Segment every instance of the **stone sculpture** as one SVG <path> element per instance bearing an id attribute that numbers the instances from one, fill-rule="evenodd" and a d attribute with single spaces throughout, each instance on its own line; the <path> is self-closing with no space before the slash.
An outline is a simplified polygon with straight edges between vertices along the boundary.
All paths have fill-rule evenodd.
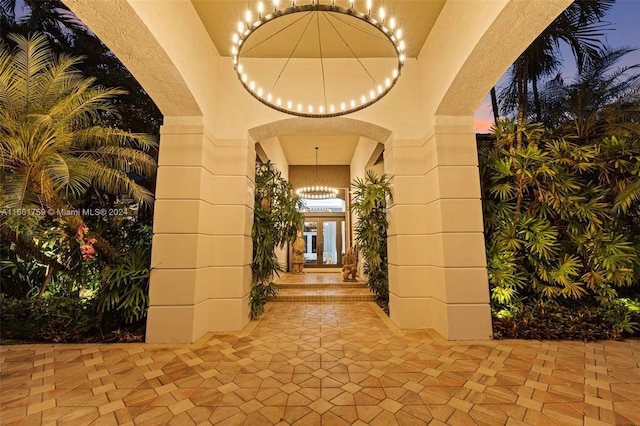
<path id="1" fill-rule="evenodd" d="M 347 282 L 348 281 L 356 281 L 357 273 L 357 258 L 354 256 L 351 248 L 348 248 L 346 253 L 342 260 L 343 262 L 342 272 L 343 274 L 343 281 Z"/>
<path id="2" fill-rule="evenodd" d="M 304 270 L 305 257 L 304 259 L 305 247 L 305 242 L 300 231 L 299 230 L 297 234 L 297 238 L 293 246 L 292 271 L 292 273 L 300 274 L 304 273 L 303 268 Z"/>

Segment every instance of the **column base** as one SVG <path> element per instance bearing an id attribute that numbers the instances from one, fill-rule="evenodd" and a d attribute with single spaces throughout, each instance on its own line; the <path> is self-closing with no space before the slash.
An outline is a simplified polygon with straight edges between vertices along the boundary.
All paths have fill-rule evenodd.
<path id="1" fill-rule="evenodd" d="M 391 294 L 389 304 L 391 320 L 402 329 L 433 329 L 448 340 L 490 340 L 493 334 L 490 308 L 488 304 L 447 304 L 439 300 L 427 297 L 421 298 L 401 298 Z"/>

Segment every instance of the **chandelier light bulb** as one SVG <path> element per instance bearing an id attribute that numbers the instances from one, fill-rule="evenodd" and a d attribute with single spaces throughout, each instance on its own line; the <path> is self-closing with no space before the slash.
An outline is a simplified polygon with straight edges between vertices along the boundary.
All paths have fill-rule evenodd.
<path id="1" fill-rule="evenodd" d="M 313 113 L 313 106 L 309 105 L 308 108 L 309 113 Z"/>
<path id="2" fill-rule="evenodd" d="M 233 45 L 231 51 L 232 51 L 232 55 L 235 55 L 233 56 L 237 55 L 238 51 L 236 47 L 234 46 L 236 45 Z"/>
<path id="3" fill-rule="evenodd" d="M 361 102 L 362 104 L 366 103 L 366 96 L 362 96 L 361 98 Z"/>
<path id="4" fill-rule="evenodd" d="M 379 10 L 379 16 L 381 23 L 384 23 L 385 16 L 385 12 L 384 8 L 381 7 Z"/>
<path id="5" fill-rule="evenodd" d="M 253 81 L 251 81 L 249 85 L 252 91 L 255 89 L 255 82 Z"/>
<path id="6" fill-rule="evenodd" d="M 276 101 L 277 106 L 279 106 L 280 108 L 281 104 L 281 100 L 279 97 Z"/>
<path id="7" fill-rule="evenodd" d="M 319 107 L 319 112 L 322 113 L 324 113 L 324 107 L 322 106 Z"/>
<path id="8" fill-rule="evenodd" d="M 288 109 L 291 110 L 292 106 L 292 102 L 290 101 L 288 101 L 287 104 Z"/>
<path id="9" fill-rule="evenodd" d="M 300 113 L 302 110 L 302 105 L 300 104 L 297 105 L 297 109 Z"/>
<path id="10" fill-rule="evenodd" d="M 386 78 L 385 81 L 385 85 L 386 87 L 390 87 L 391 83 L 390 79 L 388 78 Z"/>
<path id="11" fill-rule="evenodd" d="M 405 59 L 405 55 L 403 54 L 402 53 L 399 57 L 400 62 L 403 63 L 404 63 Z"/>
<path id="12" fill-rule="evenodd" d="M 344 111 L 346 108 L 346 104 L 343 102 L 340 107 L 341 107 L 341 111 Z"/>
<path id="13" fill-rule="evenodd" d="M 232 36 L 232 40 L 234 45 L 238 43 L 239 39 L 239 37 L 237 33 L 234 33 Z"/>
<path id="14" fill-rule="evenodd" d="M 399 40 L 401 40 L 402 39 L 402 35 L 403 33 L 401 28 L 398 28 L 396 32 L 395 30 L 395 37 Z"/>
<path id="15" fill-rule="evenodd" d="M 259 2 L 257 6 L 257 8 L 259 15 L 259 19 L 262 19 L 262 17 L 264 10 L 264 6 L 262 2 Z"/>
<path id="16" fill-rule="evenodd" d="M 334 111 L 334 105 L 330 105 L 330 109 L 329 107 L 331 113 L 335 112 Z"/>
<path id="17" fill-rule="evenodd" d="M 272 96 L 269 92 L 269 94 L 267 94 L 267 99 L 270 103 L 272 100 Z"/>
<path id="18" fill-rule="evenodd" d="M 259 97 L 262 97 L 263 93 L 263 89 L 262 88 L 258 88 L 258 92 L 257 92 Z"/>
<path id="19" fill-rule="evenodd" d="M 357 105 L 356 104 L 355 100 L 351 100 L 351 108 L 353 108 Z"/>
<path id="20" fill-rule="evenodd" d="M 371 12 L 372 2 L 372 0 L 367 0 L 366 4 L 367 12 L 367 16 L 370 16 Z"/>
<path id="21" fill-rule="evenodd" d="M 350 5 L 350 11 L 353 11 L 354 5 L 354 0 L 351 0 L 349 1 Z"/>
<path id="22" fill-rule="evenodd" d="M 251 15 L 251 11 L 249 10 L 247 10 L 245 14 L 245 20 L 248 27 L 250 26 L 252 16 Z"/>
<path id="23" fill-rule="evenodd" d="M 279 0 L 273 0 L 274 7 L 274 11 L 277 11 L 278 9 Z"/>
<path id="24" fill-rule="evenodd" d="M 392 75 L 395 80 L 398 76 L 398 73 L 397 69 L 393 71 Z"/>
<path id="25" fill-rule="evenodd" d="M 238 72 L 238 73 L 242 73 L 243 72 L 243 68 L 242 64 L 239 64 L 237 68 Z"/>
<path id="26" fill-rule="evenodd" d="M 242 75 L 242 81 L 246 83 L 246 82 L 248 78 L 246 73 Z"/>
<path id="27" fill-rule="evenodd" d="M 244 33 L 245 29 L 245 27 L 244 23 L 240 21 L 237 26 L 238 31 L 240 34 Z"/>
<path id="28" fill-rule="evenodd" d="M 396 23 L 395 18 L 390 18 L 389 25 L 390 29 L 393 31 L 395 29 Z"/>
<path id="29" fill-rule="evenodd" d="M 372 100 L 375 98 L 375 92 L 372 90 L 371 90 L 369 95 Z"/>
<path id="30" fill-rule="evenodd" d="M 400 51 L 404 51 L 405 49 L 405 44 L 404 40 L 400 40 L 399 45 L 398 44 Z"/>
<path id="31" fill-rule="evenodd" d="M 382 86 L 380 85 L 379 84 L 377 88 L 378 94 L 381 94 L 383 90 Z"/>

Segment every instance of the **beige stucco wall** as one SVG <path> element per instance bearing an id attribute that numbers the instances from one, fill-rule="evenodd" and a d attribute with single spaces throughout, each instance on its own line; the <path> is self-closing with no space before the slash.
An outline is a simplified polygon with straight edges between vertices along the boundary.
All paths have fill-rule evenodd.
<path id="1" fill-rule="evenodd" d="M 165 115 L 158 176 L 148 330 L 148 342 L 191 342 L 209 330 L 238 330 L 245 325 L 250 276 L 254 143 L 282 132 L 312 127 L 342 129 L 385 143 L 385 170 L 393 175 L 394 204 L 390 210 L 389 256 L 390 260 L 391 319 L 403 328 L 433 328 L 450 339 L 489 338 L 490 326 L 476 150 L 471 114 L 516 56 L 564 9 L 572 0 L 448 0 L 417 59 L 408 58 L 397 86 L 380 102 L 345 119 L 317 120 L 290 119 L 287 115 L 269 109 L 247 94 L 237 81 L 229 58 L 219 56 L 189 0 L 156 1 L 134 0 L 64 0 L 67 5 L 106 43 L 140 81 Z M 268 60 L 260 60 L 261 72 L 272 73 L 276 66 Z M 304 89 L 304 78 L 297 82 Z"/>

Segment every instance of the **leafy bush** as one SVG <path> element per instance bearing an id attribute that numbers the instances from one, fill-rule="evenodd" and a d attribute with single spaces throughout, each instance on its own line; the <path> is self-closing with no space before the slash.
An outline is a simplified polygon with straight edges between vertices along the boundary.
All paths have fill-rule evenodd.
<path id="1" fill-rule="evenodd" d="M 250 295 L 250 318 L 253 319 L 264 313 L 264 306 L 269 296 L 275 295 L 277 290 L 273 280 L 274 276 L 283 271 L 283 267 L 279 264 L 275 249 L 278 247 L 282 248 L 288 243 L 293 244 L 297 236 L 297 230 L 301 227 L 304 217 L 300 210 L 303 201 L 293 191 L 292 185 L 283 178 L 279 170 L 271 163 L 267 162 L 263 164 L 256 163 L 255 179 L 254 220 L 252 230 L 253 256 L 252 263 L 252 289 Z"/>
<path id="2" fill-rule="evenodd" d="M 637 332 L 640 319 L 640 307 L 637 302 L 626 299 L 619 299 L 606 306 L 595 303 L 577 303 L 565 302 L 561 303 L 540 299 L 533 302 L 514 304 L 508 309 L 503 309 L 493 312 L 494 338 L 547 339 L 561 339 L 589 341 L 593 340 L 612 339 L 617 340 Z"/>
<path id="3" fill-rule="evenodd" d="M 364 179 L 355 179 L 351 185 L 354 190 L 354 198 L 351 205 L 351 210 L 357 215 L 357 222 L 355 226 L 355 236 L 364 261 L 363 269 L 370 288 L 382 302 L 388 302 L 389 298 L 387 238 L 388 221 L 387 216 L 387 201 L 391 200 L 390 175 L 384 174 L 379 177 L 372 171 L 368 171 Z"/>
<path id="4" fill-rule="evenodd" d="M 10 299 L 0 293 L 0 321 L 3 325 L 0 329 L 0 335 L 3 341 L 8 339 L 53 342 L 58 343 L 94 340 L 101 334 L 98 326 L 95 302 L 86 299 L 66 298 Z"/>
<path id="5" fill-rule="evenodd" d="M 527 298 L 548 302 L 557 299 L 594 299 L 605 305 L 618 297 L 620 289 L 636 285 L 640 263 L 640 242 L 628 219 L 629 214 L 637 209 L 640 189 L 636 183 L 640 180 L 640 142 L 636 139 L 606 138 L 588 145 L 575 145 L 569 138 L 555 137 L 538 124 L 519 129 L 511 122 L 503 121 L 496 126 L 496 143 L 481 148 L 480 153 L 488 269 L 492 300 L 496 308 L 507 307 Z M 517 143 L 516 133 L 524 133 L 523 143 Z"/>
<path id="6" fill-rule="evenodd" d="M 150 249 L 137 247 L 127 253 L 119 263 L 106 268 L 103 273 L 103 279 L 98 298 L 97 308 L 100 313 L 116 311 L 123 317 L 125 322 L 129 324 L 146 318 L 149 302 L 149 297 L 148 293 L 150 272 Z"/>

